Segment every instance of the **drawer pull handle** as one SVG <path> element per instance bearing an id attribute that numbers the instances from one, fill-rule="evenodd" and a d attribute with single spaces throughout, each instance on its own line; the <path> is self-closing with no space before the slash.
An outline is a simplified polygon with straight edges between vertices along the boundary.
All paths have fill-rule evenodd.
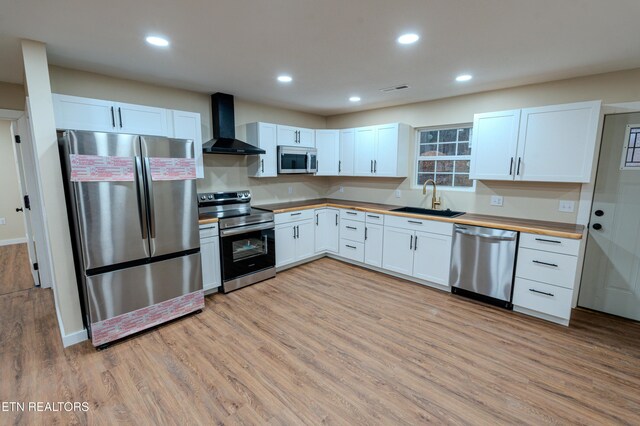
<path id="1" fill-rule="evenodd" d="M 424 223 L 420 221 L 408 220 L 408 223 L 417 224 L 423 225 L 422 224 Z"/>
<path id="2" fill-rule="evenodd" d="M 349 245 L 344 245 L 348 248 L 355 249 L 357 249 L 357 247 Z"/>
<path id="3" fill-rule="evenodd" d="M 368 214 L 367 216 L 371 218 L 375 218 L 376 219 L 380 218 L 380 216 Z"/>
<path id="4" fill-rule="evenodd" d="M 554 294 L 533 289 L 529 289 L 530 292 L 532 292 L 548 296 L 554 297 Z"/>
<path id="5" fill-rule="evenodd" d="M 357 215 L 357 212 L 353 212 L 347 211 L 346 214 L 353 215 Z"/>
<path id="6" fill-rule="evenodd" d="M 536 241 L 552 243 L 560 244 L 562 243 L 561 241 L 545 239 L 541 238 L 535 238 Z"/>
<path id="7" fill-rule="evenodd" d="M 296 212 L 298 213 L 291 213 L 291 216 L 295 216 L 303 214 L 300 212 Z"/>
<path id="8" fill-rule="evenodd" d="M 532 262 L 534 263 L 543 265 L 557 268 L 558 266 L 559 265 L 545 262 L 534 260 Z"/>
<path id="9" fill-rule="evenodd" d="M 200 231 L 208 230 L 216 228 L 214 227 L 216 226 L 212 226 L 208 227 L 200 228 Z"/>
<path id="10" fill-rule="evenodd" d="M 347 226 L 345 227 L 348 229 L 357 230 L 357 227 Z"/>

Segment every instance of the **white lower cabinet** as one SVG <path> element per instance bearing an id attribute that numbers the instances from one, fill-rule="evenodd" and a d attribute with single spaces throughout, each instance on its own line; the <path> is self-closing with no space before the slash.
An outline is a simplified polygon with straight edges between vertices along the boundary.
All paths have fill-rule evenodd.
<path id="1" fill-rule="evenodd" d="M 339 225 L 340 221 L 338 209 L 326 208 L 315 210 L 315 253 L 318 254 L 326 252 L 335 253 L 339 253 Z"/>
<path id="2" fill-rule="evenodd" d="M 200 252 L 202 268 L 203 290 L 207 293 L 211 292 L 221 286 L 221 275 L 220 254 L 218 228 L 218 224 L 200 225 Z"/>
<path id="3" fill-rule="evenodd" d="M 389 227 L 384 227 L 383 268 L 394 272 L 406 275 L 412 275 L 414 258 L 413 251 L 413 241 L 414 231 L 406 229 Z"/>
<path id="4" fill-rule="evenodd" d="M 275 219 L 276 223 L 275 231 L 276 247 L 276 267 L 280 267 L 292 263 L 314 256 L 315 252 L 315 224 L 309 213 L 313 214 L 312 210 L 306 211 L 277 214 Z"/>
<path id="5" fill-rule="evenodd" d="M 373 266 L 381 268 L 382 267 L 383 251 L 383 239 L 384 229 L 383 225 L 366 223 L 365 228 L 364 257 L 364 263 Z"/>
<path id="6" fill-rule="evenodd" d="M 364 243 L 341 238 L 340 241 L 340 248 L 339 255 L 347 259 L 362 263 L 364 260 L 364 252 L 365 250 Z"/>
<path id="7" fill-rule="evenodd" d="M 540 282 L 525 279 L 517 277 L 515 283 L 513 297 L 513 304 L 533 311 L 568 320 L 571 314 L 572 290 Z"/>

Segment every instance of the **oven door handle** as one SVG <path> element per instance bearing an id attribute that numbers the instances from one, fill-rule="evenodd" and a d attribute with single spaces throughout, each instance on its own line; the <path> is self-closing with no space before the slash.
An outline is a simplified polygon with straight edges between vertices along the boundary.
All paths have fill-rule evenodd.
<path id="1" fill-rule="evenodd" d="M 270 222 L 264 223 L 254 225 L 244 226 L 239 227 L 230 229 L 222 230 L 220 232 L 221 237 L 231 236 L 236 235 L 247 233 L 255 231 L 273 229 L 275 229 L 274 222 Z"/>

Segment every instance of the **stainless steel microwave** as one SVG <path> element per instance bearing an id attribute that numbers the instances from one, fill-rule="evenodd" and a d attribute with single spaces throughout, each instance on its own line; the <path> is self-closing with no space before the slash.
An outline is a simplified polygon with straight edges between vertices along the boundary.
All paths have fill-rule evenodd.
<path id="1" fill-rule="evenodd" d="M 309 174 L 317 172 L 317 152 L 316 148 L 312 148 L 288 146 L 278 146 L 278 173 L 283 174 Z"/>

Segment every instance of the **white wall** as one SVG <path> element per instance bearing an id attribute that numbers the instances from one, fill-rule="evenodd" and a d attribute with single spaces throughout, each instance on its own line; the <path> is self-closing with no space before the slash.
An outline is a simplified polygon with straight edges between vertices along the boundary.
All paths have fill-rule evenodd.
<path id="1" fill-rule="evenodd" d="M 24 86 L 17 84 L 2 82 L 0 82 L 0 109 L 5 109 L 23 111 L 25 103 L 25 97 Z"/>
<path id="2" fill-rule="evenodd" d="M 25 238 L 25 233 L 23 213 L 16 212 L 15 209 L 22 206 L 22 199 L 14 153 L 13 145 L 14 143 L 11 136 L 11 121 L 0 120 L 0 218 L 5 218 L 6 225 L 0 225 L 0 244 L 3 241 L 21 239 Z"/>

